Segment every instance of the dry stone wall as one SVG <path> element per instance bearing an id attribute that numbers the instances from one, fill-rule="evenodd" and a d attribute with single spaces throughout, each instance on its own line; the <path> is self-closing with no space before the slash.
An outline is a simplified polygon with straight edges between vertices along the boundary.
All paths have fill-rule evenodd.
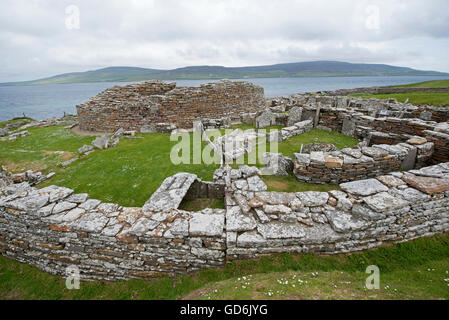
<path id="1" fill-rule="evenodd" d="M 247 112 L 256 112 L 265 106 L 264 91 L 262 87 L 254 85 L 248 82 L 223 80 L 216 83 L 205 84 L 198 87 L 176 87 L 176 83 L 166 83 L 162 81 L 151 81 L 123 86 L 117 86 L 106 90 L 77 107 L 80 129 L 89 131 L 108 132 L 114 132 L 121 128 L 128 130 L 140 130 L 143 126 L 146 131 L 158 131 L 162 128 L 173 126 L 188 129 L 192 128 L 193 120 L 206 119 L 214 119 L 227 117 L 232 120 L 240 119 L 240 114 Z"/>
<path id="2" fill-rule="evenodd" d="M 89 198 L 87 194 L 75 194 L 70 189 L 52 186 L 41 189 L 33 188 L 26 182 L 11 184 L 1 189 L 0 204 L 0 254 L 33 265 L 50 273 L 65 276 L 67 266 L 79 267 L 82 279 L 89 280 L 97 279 L 114 280 L 168 276 L 187 273 L 206 268 L 221 266 L 234 259 L 251 258 L 271 253 L 294 252 L 315 252 L 330 253 L 349 252 L 373 248 L 385 243 L 402 241 L 449 231 L 449 162 L 403 173 L 395 172 L 372 179 L 343 183 L 339 191 L 286 193 L 268 191 L 258 168 L 245 166 L 235 169 L 228 167 L 215 171 L 214 182 L 220 196 L 224 190 L 226 209 L 207 209 L 197 212 L 179 211 L 178 206 L 188 194 L 195 194 L 202 184 L 195 175 L 183 173 L 167 178 L 142 208 L 127 208 Z"/>

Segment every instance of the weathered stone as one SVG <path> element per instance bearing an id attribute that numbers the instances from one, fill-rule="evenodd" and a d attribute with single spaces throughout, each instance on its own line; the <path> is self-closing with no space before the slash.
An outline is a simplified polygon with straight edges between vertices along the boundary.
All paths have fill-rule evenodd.
<path id="1" fill-rule="evenodd" d="M 243 214 L 239 206 L 234 206 L 232 207 L 228 207 L 226 211 L 226 230 L 229 231 L 237 231 L 235 232 L 251 230 L 256 227 L 256 221 L 252 215 L 248 214 Z"/>
<path id="2" fill-rule="evenodd" d="M 255 231 L 250 231 L 242 234 L 238 236 L 237 241 L 237 246 L 242 247 L 254 247 L 263 246 L 267 242 L 266 241 L 260 234 Z"/>
<path id="3" fill-rule="evenodd" d="M 325 166 L 329 168 L 341 168 L 343 164 L 343 159 L 334 157 L 325 157 Z"/>
<path id="4" fill-rule="evenodd" d="M 383 213 L 389 211 L 402 208 L 410 204 L 409 202 L 397 197 L 393 197 L 393 196 L 386 192 L 382 192 L 374 195 L 363 198 L 363 201 L 372 209 L 377 212 Z"/>
<path id="5" fill-rule="evenodd" d="M 262 169 L 262 174 L 267 175 L 284 176 L 288 176 L 293 169 L 293 163 L 290 157 L 287 157 L 282 154 L 278 153 L 264 153 L 263 158 L 263 163 L 267 166 Z"/>
<path id="6" fill-rule="evenodd" d="M 53 209 L 52 214 L 55 214 L 75 208 L 78 205 L 76 204 L 71 202 L 67 202 L 66 201 L 58 203 L 57 203 Z"/>
<path id="7" fill-rule="evenodd" d="M 256 117 L 256 127 L 259 128 L 263 128 L 275 125 L 276 119 L 276 118 L 275 114 L 268 110 L 264 110 L 260 115 Z"/>
<path id="8" fill-rule="evenodd" d="M 8 130 L 10 129 L 4 128 L 0 128 L 0 137 L 2 137 L 8 135 L 10 131 Z"/>
<path id="9" fill-rule="evenodd" d="M 264 205 L 263 207 L 263 211 L 267 214 L 282 214 L 282 215 L 286 214 L 290 214 L 292 211 L 292 209 L 291 208 L 284 205 L 278 204 L 280 205 Z"/>
<path id="10" fill-rule="evenodd" d="M 363 156 L 362 152 L 359 149 L 345 148 L 341 150 L 341 152 L 354 158 L 358 159 L 362 157 Z"/>
<path id="11" fill-rule="evenodd" d="M 382 183 L 387 186 L 391 188 L 395 188 L 406 184 L 404 181 L 391 175 L 383 175 L 385 176 L 380 176 L 375 179 L 377 179 Z"/>
<path id="12" fill-rule="evenodd" d="M 94 199 L 90 199 L 85 202 L 79 205 L 79 207 L 86 210 L 87 211 L 93 210 L 101 204 L 101 201 L 99 200 Z"/>
<path id="13" fill-rule="evenodd" d="M 377 193 L 381 192 L 388 191 L 387 187 L 376 179 L 367 179 L 363 180 L 350 182 L 340 184 L 341 189 L 346 192 L 354 195 L 363 196 L 368 196 Z"/>
<path id="14" fill-rule="evenodd" d="M 403 189 L 394 189 L 390 190 L 391 193 L 400 196 L 407 201 L 414 203 L 424 202 L 429 200 L 430 196 L 417 190 L 413 188 L 407 188 Z"/>
<path id="15" fill-rule="evenodd" d="M 248 190 L 251 191 L 257 192 L 258 191 L 265 191 L 267 190 L 267 186 L 259 176 L 253 176 L 247 179 L 248 185 Z"/>
<path id="16" fill-rule="evenodd" d="M 126 231 L 127 234 L 141 236 L 145 235 L 148 232 L 153 230 L 159 226 L 161 222 L 150 219 L 143 217 L 138 220 L 128 229 Z"/>
<path id="17" fill-rule="evenodd" d="M 90 145 L 84 145 L 84 146 L 78 149 L 78 153 L 80 154 L 84 154 L 93 150 L 94 150 L 94 146 Z"/>
<path id="18" fill-rule="evenodd" d="M 73 194 L 73 190 L 64 187 L 50 186 L 40 190 L 41 192 L 45 192 L 49 193 L 49 202 L 56 202 L 66 198 L 71 195 Z"/>
<path id="19" fill-rule="evenodd" d="M 383 219 L 387 216 L 383 214 L 375 211 L 371 209 L 359 204 L 357 204 L 352 207 L 352 213 L 353 215 L 361 218 L 367 220 L 378 220 Z"/>
<path id="20" fill-rule="evenodd" d="M 377 159 L 382 158 L 388 155 L 388 152 L 382 149 L 373 147 L 362 147 L 361 152 L 366 155 L 375 159 Z"/>
<path id="21" fill-rule="evenodd" d="M 416 145 L 421 145 L 426 143 L 429 141 L 425 138 L 419 137 L 413 137 L 406 141 L 407 144 Z"/>
<path id="22" fill-rule="evenodd" d="M 442 179 L 427 177 L 416 176 L 409 173 L 405 173 L 402 178 L 406 183 L 415 188 L 427 194 L 431 194 L 440 193 L 444 191 L 449 190 L 449 181 Z"/>
<path id="23" fill-rule="evenodd" d="M 360 219 L 358 219 L 352 215 L 346 213 L 341 211 L 334 211 L 326 210 L 325 214 L 328 220 L 332 227 L 335 231 L 345 233 L 351 231 L 355 231 L 364 229 L 368 227 L 369 223 Z"/>
<path id="24" fill-rule="evenodd" d="M 302 152 L 303 153 L 319 152 L 323 152 L 330 153 L 328 152 L 338 151 L 338 148 L 334 145 L 330 143 L 318 143 L 314 142 L 308 144 L 303 147 Z"/>
<path id="25" fill-rule="evenodd" d="M 82 193 L 84 194 L 73 194 L 65 199 L 66 201 L 80 204 L 86 202 L 89 197 L 90 196 L 86 193 Z"/>
<path id="26" fill-rule="evenodd" d="M 223 251 L 207 249 L 205 248 L 199 248 L 193 247 L 191 250 L 192 254 L 200 258 L 207 259 L 216 260 L 220 259 L 224 257 L 224 253 Z"/>
<path id="27" fill-rule="evenodd" d="M 189 232 L 191 236 L 221 236 L 223 232 L 224 226 L 224 212 L 219 214 L 212 214 L 194 213 L 192 217 L 189 222 Z"/>
<path id="28" fill-rule="evenodd" d="M 108 135 L 106 133 L 104 136 L 98 137 L 93 141 L 92 140 L 92 145 L 93 147 L 101 150 L 109 148 L 109 146 L 110 140 Z"/>
<path id="29" fill-rule="evenodd" d="M 308 166 L 310 163 L 310 156 L 309 154 L 299 153 L 294 153 L 293 156 L 294 154 L 295 163 L 297 163 L 301 165 Z"/>
<path id="30" fill-rule="evenodd" d="M 410 170 L 414 168 L 416 160 L 417 153 L 417 149 L 416 146 L 408 145 L 410 144 L 401 143 L 396 146 L 401 147 L 405 150 L 406 150 L 406 154 L 402 162 L 401 167 L 402 170 Z"/>
<path id="31" fill-rule="evenodd" d="M 327 203 L 327 202 L 329 198 L 329 194 L 326 192 L 306 191 L 308 192 L 304 192 L 296 193 L 297 196 L 301 201 L 304 206 L 310 207 L 321 206 Z"/>
<path id="32" fill-rule="evenodd" d="M 262 223 L 266 223 L 272 220 L 267 216 L 263 210 L 256 208 L 255 210 L 256 214 L 259 219 L 260 222 Z"/>
<path id="33" fill-rule="evenodd" d="M 301 238 L 305 236 L 304 228 L 297 223 L 286 223 L 277 221 L 273 221 L 268 223 L 262 224 L 258 224 L 257 227 L 258 232 L 266 239 L 280 239 L 297 238 Z"/>
<path id="34" fill-rule="evenodd" d="M 74 222 L 71 226 L 74 230 L 75 229 L 88 232 L 98 233 L 102 231 L 102 230 L 106 225 L 108 222 L 110 220 L 101 213 L 97 212 L 89 212 L 91 213 L 84 214 L 79 220 Z"/>
<path id="35" fill-rule="evenodd" d="M 175 237 L 181 237 L 181 238 L 189 236 L 189 221 L 185 219 L 179 218 L 174 221 L 174 222 L 172 226 L 170 226 L 168 230 L 164 233 L 164 237 L 168 238 Z"/>
<path id="36" fill-rule="evenodd" d="M 145 204 L 143 207 L 144 213 L 161 211 L 164 210 L 177 209 L 181 202 L 193 183 L 197 179 L 197 175 L 186 173 L 179 173 L 171 177 L 166 178 L 158 189 Z"/>
<path id="37" fill-rule="evenodd" d="M 324 153 L 322 152 L 311 152 L 310 155 L 310 162 L 313 163 L 320 165 L 324 165 L 325 163 Z"/>

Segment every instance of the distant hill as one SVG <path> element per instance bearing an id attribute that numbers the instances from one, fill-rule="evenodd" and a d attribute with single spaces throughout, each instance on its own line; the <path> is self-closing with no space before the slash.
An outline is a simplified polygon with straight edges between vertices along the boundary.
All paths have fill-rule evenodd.
<path id="1" fill-rule="evenodd" d="M 287 63 L 263 66 L 241 67 L 206 66 L 195 66 L 166 70 L 152 69 L 133 67 L 111 67 L 85 72 L 68 73 L 31 81 L 2 83 L 1 82 L 0 86 L 54 84 L 69 83 L 139 81 L 154 79 L 165 80 L 194 79 L 215 79 L 264 78 L 287 77 L 313 77 L 336 76 L 422 76 L 449 75 L 448 73 L 444 73 L 433 71 L 424 71 L 403 67 L 399 67 L 381 64 L 360 64 L 332 61 L 316 61 L 312 62 Z"/>

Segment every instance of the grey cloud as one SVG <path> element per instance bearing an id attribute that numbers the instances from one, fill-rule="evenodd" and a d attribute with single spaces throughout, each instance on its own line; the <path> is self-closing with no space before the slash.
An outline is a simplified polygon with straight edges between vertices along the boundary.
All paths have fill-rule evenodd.
<path id="1" fill-rule="evenodd" d="M 174 68 L 188 65 L 211 64 L 234 66 L 267 64 L 308 60 L 331 59 L 355 62 L 384 63 L 445 71 L 449 71 L 449 4 L 447 0 L 366 0 L 316 1 L 290 0 L 281 1 L 263 0 L 196 0 L 186 1 L 164 0 L 136 0 L 122 1 L 78 0 L 48 1 L 2 0 L 0 4 L 0 60 L 0 81 L 13 81 L 31 79 L 66 72 L 79 71 L 113 65 L 127 65 L 157 68 Z M 68 30 L 65 26 L 66 15 L 65 8 L 72 3 L 80 9 L 80 30 Z"/>

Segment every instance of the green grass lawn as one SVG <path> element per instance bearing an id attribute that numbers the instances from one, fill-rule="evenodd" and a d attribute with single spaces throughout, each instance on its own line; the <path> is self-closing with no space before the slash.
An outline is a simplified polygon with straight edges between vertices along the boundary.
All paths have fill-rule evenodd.
<path id="1" fill-rule="evenodd" d="M 170 141 L 170 135 L 156 133 L 152 134 L 138 135 L 136 139 L 130 139 L 122 138 L 117 147 L 95 152 L 78 160 L 66 168 L 61 168 L 60 163 L 77 156 L 77 149 L 86 144 L 90 144 L 95 137 L 78 136 L 60 126 L 30 128 L 30 136 L 20 138 L 15 141 L 8 141 L 0 142 L 0 164 L 15 172 L 22 172 L 29 169 L 40 170 L 46 173 L 53 171 L 57 174 L 51 179 L 45 182 L 40 186 L 57 185 L 72 188 L 78 193 L 88 193 L 92 198 L 96 198 L 106 202 L 113 202 L 125 206 L 142 206 L 151 195 L 160 185 L 165 178 L 179 172 L 187 172 L 197 174 L 202 180 L 212 180 L 214 171 L 218 168 L 219 164 L 186 164 L 174 165 L 170 160 L 170 151 L 177 141 Z M 279 152 L 289 156 L 300 150 L 302 144 L 313 142 L 330 142 L 340 148 L 354 146 L 358 141 L 352 138 L 337 133 L 320 130 L 313 130 L 305 134 L 293 137 L 279 144 Z M 332 185 L 317 185 L 298 182 L 293 176 L 281 177 L 265 176 L 264 179 L 268 186 L 270 191 L 282 191 L 295 192 L 312 190 L 323 191 L 337 188 Z M 185 208 L 191 208 L 207 204 L 200 199 L 198 204 L 191 203 Z M 222 203 L 209 203 L 213 207 L 221 207 Z M 243 163 L 248 163 L 248 155 L 246 155 Z M 241 125 L 241 129 L 248 129 L 247 125 Z M 269 145 L 266 151 L 271 151 Z M 262 163 L 255 164 L 261 167 Z"/>
<path id="2" fill-rule="evenodd" d="M 21 172 L 29 169 L 40 170 L 46 173 L 56 170 L 59 163 L 74 157 L 78 149 L 85 144 L 90 144 L 94 137 L 83 137 L 75 135 L 68 130 L 60 126 L 55 126 L 49 127 L 29 128 L 30 135 L 13 141 L 8 141 L 0 142 L 0 164 L 5 166 L 10 170 L 14 172 Z M 55 151 L 61 151 L 56 154 Z"/>
<path id="3" fill-rule="evenodd" d="M 429 237 L 358 253 L 323 256 L 308 254 L 286 254 L 267 256 L 259 259 L 235 261 L 221 268 L 204 270 L 192 275 L 158 279 L 151 281 L 137 280 L 114 282 L 82 282 L 79 290 L 66 290 L 65 280 L 60 277 L 50 275 L 35 268 L 0 256 L 0 299 L 179 299 L 183 298 L 204 299 L 356 299 L 449 299 L 449 235 Z M 377 265 L 380 270 L 380 290 L 368 290 L 364 288 L 367 275 L 365 271 L 368 265 Z M 268 292 L 274 293 L 269 297 Z"/>
<path id="4" fill-rule="evenodd" d="M 409 84 L 403 85 L 393 86 L 396 87 L 413 87 L 426 88 L 445 87 L 449 87 L 449 79 L 447 80 L 440 80 L 428 81 L 416 83 Z"/>
<path id="5" fill-rule="evenodd" d="M 396 99 L 400 102 L 405 102 L 406 99 L 409 99 L 409 102 L 413 104 L 420 105 L 446 106 L 449 106 L 449 93 L 433 92 L 415 92 L 411 93 L 402 93 L 380 94 L 354 94 L 350 96 L 365 98 L 388 99 L 392 98 Z"/>

